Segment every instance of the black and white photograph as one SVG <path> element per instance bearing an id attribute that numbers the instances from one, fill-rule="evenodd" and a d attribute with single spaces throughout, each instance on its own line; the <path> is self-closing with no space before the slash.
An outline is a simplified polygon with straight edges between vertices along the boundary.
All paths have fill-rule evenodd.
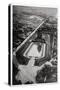
<path id="1" fill-rule="evenodd" d="M 9 39 L 10 43 L 9 44 L 9 75 L 9 83 L 10 85 L 12 81 L 12 85 L 16 85 L 29 84 L 34 84 L 49 83 L 53 83 L 58 81 L 57 78 L 57 73 L 58 75 L 57 68 L 58 64 L 57 51 L 57 32 L 58 34 L 57 25 L 57 8 L 47 7 L 43 7 L 27 6 L 13 5 L 12 8 L 12 12 L 10 8 L 9 17 L 12 17 L 8 19 L 10 24 L 9 26 L 10 30 Z M 12 14 L 10 13 L 11 11 L 12 13 Z M 11 19 L 11 23 L 10 21 Z M 11 9 L 11 6 L 10 7 Z"/>

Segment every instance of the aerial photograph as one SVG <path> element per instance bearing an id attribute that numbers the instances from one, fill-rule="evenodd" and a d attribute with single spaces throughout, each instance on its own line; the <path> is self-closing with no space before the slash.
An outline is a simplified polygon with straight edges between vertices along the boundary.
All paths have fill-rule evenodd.
<path id="1" fill-rule="evenodd" d="M 50 83 L 57 82 L 57 73 L 58 75 L 57 68 L 58 64 L 57 51 L 57 8 L 47 7 L 41 7 L 27 6 L 13 5 L 13 21 L 12 19 L 13 23 L 12 28 L 13 26 L 12 31 L 12 37 L 13 35 L 12 46 L 13 46 L 12 49 L 13 54 L 12 61 L 12 83 L 13 85 L 30 84 L 46 83 Z"/>

